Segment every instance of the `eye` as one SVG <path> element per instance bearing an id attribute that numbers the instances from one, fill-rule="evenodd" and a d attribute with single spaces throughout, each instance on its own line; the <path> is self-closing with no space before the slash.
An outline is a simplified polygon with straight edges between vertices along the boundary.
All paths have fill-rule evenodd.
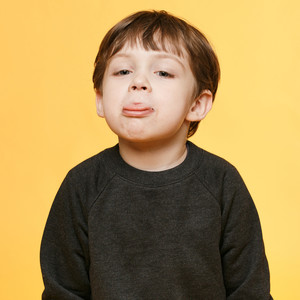
<path id="1" fill-rule="evenodd" d="M 165 71 L 159 71 L 157 72 L 156 73 L 156 74 L 162 77 L 168 78 L 172 78 L 175 76 Z"/>
<path id="2" fill-rule="evenodd" d="M 123 69 L 125 70 L 121 70 L 119 71 L 114 73 L 114 75 L 117 75 L 115 76 L 119 75 L 124 76 L 122 75 L 127 75 L 131 73 L 129 70 Z"/>

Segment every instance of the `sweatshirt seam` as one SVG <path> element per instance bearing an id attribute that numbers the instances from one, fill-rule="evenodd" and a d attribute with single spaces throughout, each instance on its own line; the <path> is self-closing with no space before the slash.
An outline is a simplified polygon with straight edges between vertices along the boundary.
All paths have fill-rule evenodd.
<path id="1" fill-rule="evenodd" d="M 200 176 L 195 172 L 195 176 L 197 179 L 202 185 L 210 194 L 216 201 L 220 204 L 220 203 L 217 197 L 211 190 L 208 186 L 205 180 L 204 180 L 198 177 Z"/>
<path id="2" fill-rule="evenodd" d="M 91 203 L 91 204 L 88 210 L 88 217 L 89 219 L 90 212 L 93 208 L 93 207 L 97 201 L 100 197 L 103 192 L 104 192 L 107 187 L 117 174 L 113 174 L 110 179 L 109 178 L 103 187 L 97 194 L 94 199 Z"/>

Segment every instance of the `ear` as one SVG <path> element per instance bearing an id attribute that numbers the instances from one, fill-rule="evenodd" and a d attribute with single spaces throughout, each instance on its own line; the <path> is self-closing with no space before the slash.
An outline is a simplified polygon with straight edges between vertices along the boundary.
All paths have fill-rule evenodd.
<path id="1" fill-rule="evenodd" d="M 103 99 L 102 91 L 101 93 L 99 90 L 95 90 L 96 96 L 96 107 L 98 116 L 104 118 Z"/>
<path id="2" fill-rule="evenodd" d="M 211 109 L 212 108 L 213 96 L 210 90 L 204 90 L 193 102 L 188 113 L 186 117 L 186 120 L 191 122 L 203 120 L 207 114 Z"/>

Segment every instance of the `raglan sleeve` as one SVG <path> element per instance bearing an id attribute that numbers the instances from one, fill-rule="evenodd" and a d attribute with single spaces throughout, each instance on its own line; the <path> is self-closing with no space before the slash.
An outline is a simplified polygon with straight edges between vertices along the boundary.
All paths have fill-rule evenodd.
<path id="1" fill-rule="evenodd" d="M 266 257 L 260 222 L 256 208 L 252 199 L 241 177 L 233 166 L 225 175 L 223 184 L 222 201 L 222 236 L 220 245 L 220 249 L 222 260 L 223 273 L 226 290 L 226 300 L 239 300 L 243 299 L 252 300 L 269 300 L 273 299 L 270 293 L 270 279 L 268 263 Z"/>
<path id="2" fill-rule="evenodd" d="M 45 287 L 42 296 L 43 300 L 57 299 L 62 300 L 74 300 L 91 299 L 90 293 L 89 274 L 89 267 L 87 217 L 86 209 L 84 206 L 82 196 L 82 188 L 78 180 L 74 180 L 73 176 L 69 172 L 62 184 L 54 200 L 48 217 L 42 238 L 40 256 L 42 274 Z"/>

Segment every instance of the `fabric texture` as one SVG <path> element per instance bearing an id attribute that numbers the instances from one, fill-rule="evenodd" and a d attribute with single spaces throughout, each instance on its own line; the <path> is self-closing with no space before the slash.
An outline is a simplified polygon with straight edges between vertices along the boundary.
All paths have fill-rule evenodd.
<path id="1" fill-rule="evenodd" d="M 243 181 L 234 167 L 224 160 L 199 148 L 187 141 L 188 154 L 184 162 L 178 166 L 169 170 L 158 172 L 149 172 L 136 169 L 125 163 L 120 156 L 118 146 L 105 150 L 80 164 L 71 170 L 64 180 L 54 200 L 46 225 L 41 246 L 41 266 L 45 288 L 42 296 L 44 300 L 57 299 L 62 300 L 91 299 L 96 300 L 119 299 L 126 300 L 156 299 L 251 300 L 271 300 L 268 264 L 266 258 L 259 219 L 255 206 Z"/>

